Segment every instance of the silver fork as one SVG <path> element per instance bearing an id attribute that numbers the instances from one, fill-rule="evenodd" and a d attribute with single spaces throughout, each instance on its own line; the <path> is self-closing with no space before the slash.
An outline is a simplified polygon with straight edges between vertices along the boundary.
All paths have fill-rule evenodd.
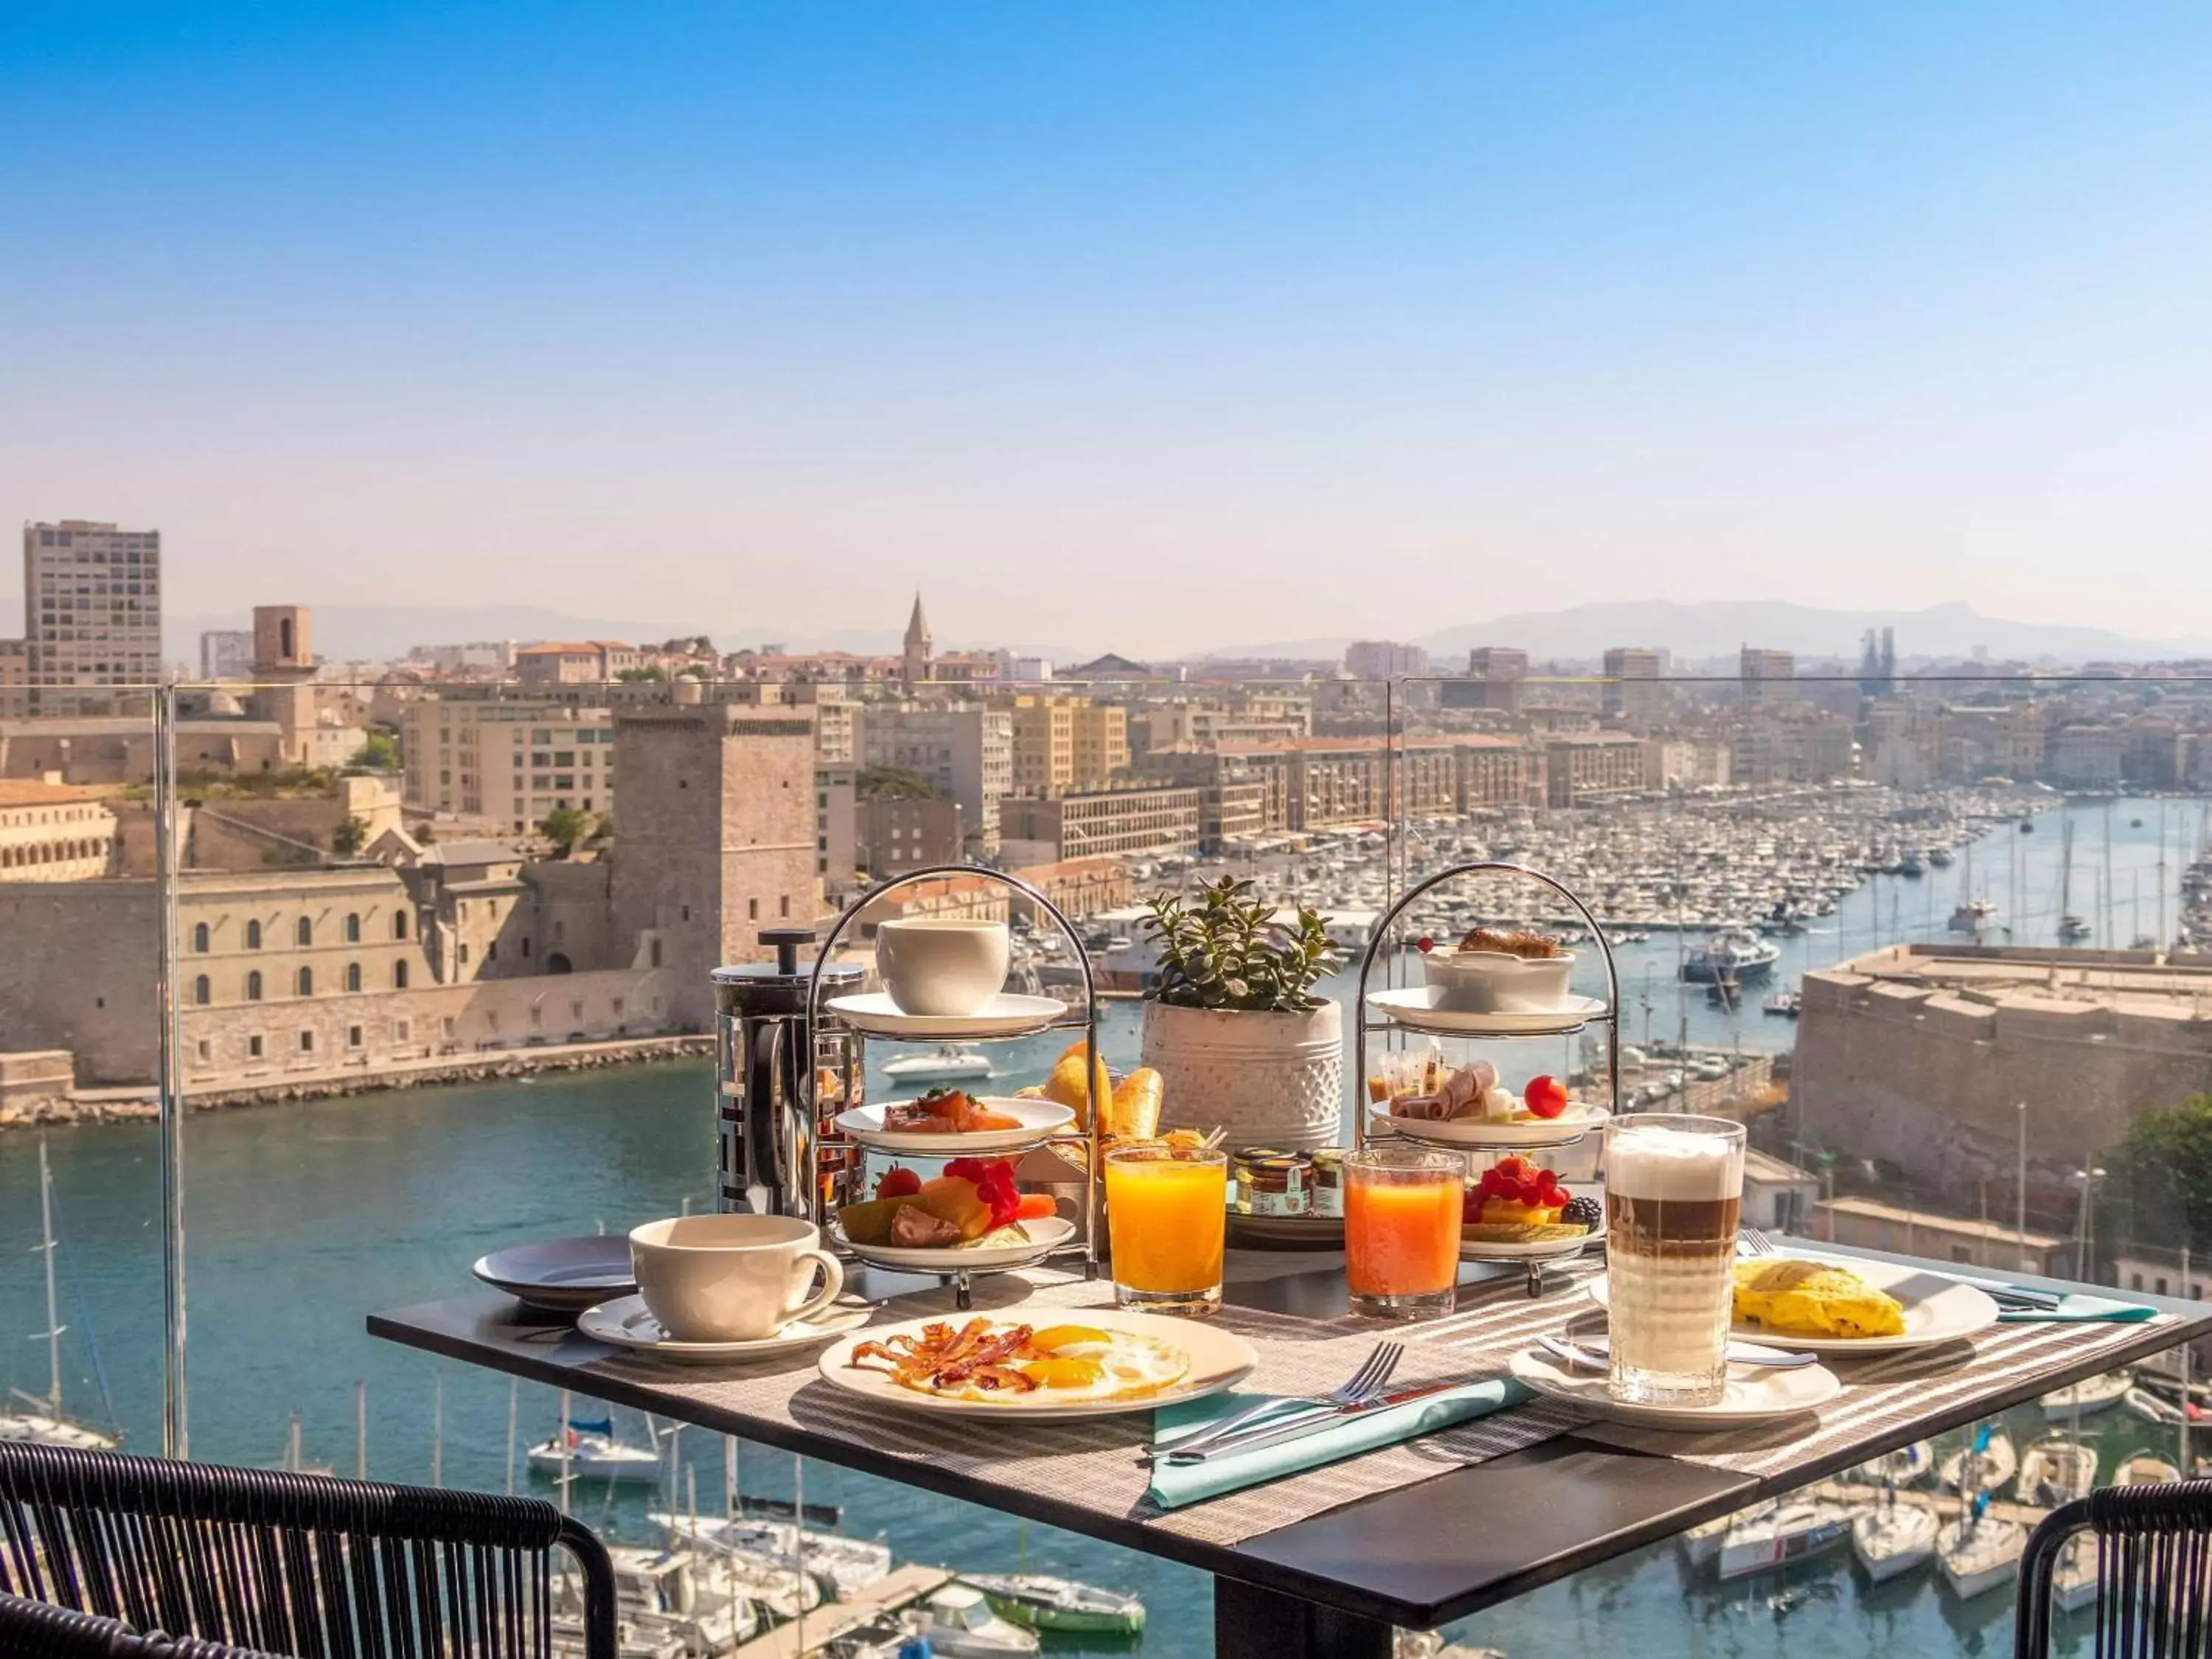
<path id="1" fill-rule="evenodd" d="M 1738 1237 L 1739 1253 L 1756 1257 L 1774 1255 L 1778 1253 L 1771 1239 L 1763 1231 L 1754 1227 L 1741 1227 Z"/>
<path id="2" fill-rule="evenodd" d="M 1378 1343 L 1346 1381 L 1328 1396 L 1272 1399 L 1257 1402 L 1188 1440 L 1177 1442 L 1173 1449 L 1179 1453 L 1201 1450 L 1279 1407 L 1334 1408 L 1358 1404 L 1379 1395 L 1403 1358 L 1404 1346 L 1393 1340 Z"/>

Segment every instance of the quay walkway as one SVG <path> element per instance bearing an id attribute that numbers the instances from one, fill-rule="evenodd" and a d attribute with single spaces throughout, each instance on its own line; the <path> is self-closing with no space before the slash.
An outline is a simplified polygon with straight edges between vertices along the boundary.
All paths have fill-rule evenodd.
<path id="1" fill-rule="evenodd" d="M 730 1652 L 729 1659 L 804 1659 L 847 1632 L 922 1599 L 951 1581 L 956 1575 L 941 1567 L 908 1563 L 846 1600 L 824 1603 L 799 1619 L 739 1644 Z"/>

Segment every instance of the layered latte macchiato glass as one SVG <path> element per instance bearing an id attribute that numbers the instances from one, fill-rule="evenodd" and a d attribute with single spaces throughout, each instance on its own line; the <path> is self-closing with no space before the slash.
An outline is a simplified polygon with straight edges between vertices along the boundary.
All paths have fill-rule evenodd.
<path id="1" fill-rule="evenodd" d="M 1614 1117 L 1605 1127 L 1605 1152 L 1611 1394 L 1619 1400 L 1647 1404 L 1716 1404 L 1723 1396 L 1745 1146 L 1744 1126 L 1723 1119 L 1666 1114 Z"/>

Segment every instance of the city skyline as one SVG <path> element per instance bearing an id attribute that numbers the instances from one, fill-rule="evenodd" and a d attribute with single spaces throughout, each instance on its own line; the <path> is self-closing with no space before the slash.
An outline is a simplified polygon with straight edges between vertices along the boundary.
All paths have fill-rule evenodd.
<path id="1" fill-rule="evenodd" d="M 13 262 L 0 283 L 0 339 L 16 371 L 0 407 L 6 510 L 160 527 L 172 555 L 171 614 L 236 612 L 281 586 L 325 609 L 409 596 L 683 617 L 811 633 L 849 625 L 852 593 L 927 586 L 962 638 L 1060 639 L 1078 571 L 1088 642 L 1152 657 L 1334 631 L 1376 638 L 1598 598 L 1751 598 L 1856 609 L 1875 594 L 2161 637 L 2212 597 L 2197 463 L 2207 429 L 2203 77 L 2212 21 L 2191 8 L 1823 14 L 1257 10 L 1121 13 L 671 7 L 642 19 L 556 5 L 521 32 L 502 14 L 351 3 L 272 15 L 262 8 L 15 12 L 0 23 L 0 78 L 19 110 L 0 202 L 53 246 L 112 252 Z"/>

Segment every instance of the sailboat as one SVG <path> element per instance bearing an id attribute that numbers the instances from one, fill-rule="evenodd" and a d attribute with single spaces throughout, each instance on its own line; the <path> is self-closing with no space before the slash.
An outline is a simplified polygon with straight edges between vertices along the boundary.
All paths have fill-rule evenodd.
<path id="1" fill-rule="evenodd" d="M 2012 1581 L 2016 1577 L 2028 1529 L 2018 1523 L 1988 1515 L 1988 1493 L 1979 1493 L 1965 1516 L 1941 1526 L 1936 1534 L 1936 1551 L 1945 1579 L 1960 1600 L 1971 1600 Z"/>
<path id="2" fill-rule="evenodd" d="M 1850 1473 L 1854 1478 L 1878 1485 L 1904 1486 L 1916 1484 L 1935 1471 L 1936 1462 L 1932 1442 L 1923 1440 L 1914 1443 L 1854 1467 Z"/>
<path id="3" fill-rule="evenodd" d="M 1948 921 L 1950 931 L 1971 935 L 1978 939 L 1997 913 L 1997 906 L 1973 890 L 1973 844 L 1970 841 L 1966 847 L 1960 876 L 1959 901 Z"/>
<path id="4" fill-rule="evenodd" d="M 1978 1490 L 1995 1494 L 2013 1479 L 2017 1468 L 2017 1454 L 2013 1442 L 2004 1431 L 1984 1425 L 1972 1444 L 1954 1453 L 1941 1464 L 1939 1482 L 1944 1489 L 1958 1491 Z"/>
<path id="5" fill-rule="evenodd" d="M 2021 1456 L 2017 1479 L 2017 1492 L 2022 1502 L 2054 1507 L 2087 1495 L 2094 1486 L 2099 1460 L 2094 1448 L 2071 1438 L 2059 1437 L 2038 1441 L 2028 1446 Z"/>
<path id="6" fill-rule="evenodd" d="M 2059 901 L 2060 914 L 2057 923 L 2057 933 L 2061 942 L 2073 942 L 2089 937 L 2093 930 L 2089 923 L 2069 908 L 2073 863 L 2073 824 L 2070 816 L 2063 818 L 2062 825 L 2062 872 Z"/>
<path id="7" fill-rule="evenodd" d="M 1878 1584 L 1917 1569 L 1934 1556 L 1938 1529 L 1936 1512 L 1916 1503 L 1899 1504 L 1893 1495 L 1881 1505 L 1864 1510 L 1852 1518 L 1851 1536 L 1853 1553 L 1873 1582 Z"/>
<path id="8" fill-rule="evenodd" d="M 16 1389 L 13 1395 L 30 1410 L 0 1410 L 0 1438 L 89 1450 L 115 1450 L 120 1438 L 69 1418 L 63 1411 L 60 1341 L 64 1328 L 58 1317 L 56 1273 L 57 1243 L 53 1215 L 52 1183 L 46 1140 L 40 1139 L 39 1150 L 42 1234 L 46 1328 L 43 1334 L 48 1345 L 49 1389 L 43 1398 Z"/>
<path id="9" fill-rule="evenodd" d="M 616 1437 L 611 1415 L 596 1419 L 568 1419 L 563 1429 L 558 1429 L 544 1442 L 528 1449 L 527 1461 L 532 1468 L 558 1478 L 658 1484 L 663 1462 L 659 1450 L 629 1444 Z"/>

